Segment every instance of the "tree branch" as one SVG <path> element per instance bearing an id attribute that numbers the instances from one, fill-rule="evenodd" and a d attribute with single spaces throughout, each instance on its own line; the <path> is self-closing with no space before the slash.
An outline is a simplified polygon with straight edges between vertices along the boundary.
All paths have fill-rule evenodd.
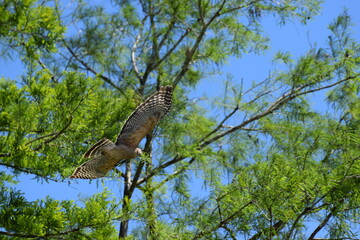
<path id="1" fill-rule="evenodd" d="M 260 0 L 256 0 L 252 1 L 248 3 L 245 5 L 240 5 L 240 6 L 228 9 L 227 10 L 222 12 L 221 15 L 230 13 L 235 11 L 249 6 L 253 4 L 262 1 Z"/>
<path id="2" fill-rule="evenodd" d="M 137 185 L 137 183 L 143 168 L 145 164 L 145 161 L 141 160 L 137 168 L 129 190 L 131 196 L 134 190 Z M 152 141 L 153 137 L 152 134 L 148 134 L 146 137 L 146 141 L 144 149 L 144 152 L 147 153 L 151 154 L 152 148 Z"/>
<path id="3" fill-rule="evenodd" d="M 128 214 L 130 205 L 130 201 L 131 195 L 129 195 L 129 190 L 131 186 L 131 164 L 130 160 L 126 160 L 126 168 L 124 186 L 124 191 L 122 203 L 122 208 L 125 215 L 125 216 Z M 126 219 L 121 220 L 120 225 L 119 238 L 125 238 L 127 235 L 129 223 L 129 220 L 125 218 Z"/>
<path id="4" fill-rule="evenodd" d="M 38 177 L 40 177 L 46 180 L 54 181 L 55 182 L 60 182 L 57 180 L 52 178 L 46 177 L 48 176 L 41 175 L 32 171 L 32 169 L 23 168 L 13 165 L 5 163 L 0 162 L 0 165 L 9 168 L 25 173 L 34 175 Z"/>
<path id="5" fill-rule="evenodd" d="M 42 59 L 38 58 L 37 61 L 41 67 L 45 70 L 47 70 L 50 74 L 50 78 L 51 76 L 52 81 L 56 83 L 57 81 L 54 76 L 46 66 L 41 60 Z"/>
<path id="6" fill-rule="evenodd" d="M 157 189 L 158 188 L 170 180 L 174 178 L 186 170 L 190 164 L 191 164 L 197 159 L 193 157 L 186 165 L 175 171 L 171 174 L 169 175 L 155 186 L 154 189 Z M 181 160 L 179 158 L 179 160 L 177 162 Z M 156 171 L 155 175 L 157 173 Z M 140 182 L 139 184 L 141 184 Z"/>
<path id="7" fill-rule="evenodd" d="M 223 127 L 224 122 L 227 120 L 239 110 L 239 108 L 240 107 L 236 106 L 233 111 L 226 116 L 225 117 L 218 125 L 218 126 L 209 133 L 202 138 L 199 142 L 202 142 L 210 136 L 216 132 Z"/>
<path id="8" fill-rule="evenodd" d="M 24 144 L 27 145 L 28 145 L 36 141 L 40 140 L 44 138 L 50 137 L 59 134 L 57 132 L 53 133 L 52 133 L 37 137 L 31 140 Z"/>
<path id="9" fill-rule="evenodd" d="M 217 140 L 229 134 L 238 130 L 252 122 L 253 122 L 266 116 L 272 113 L 286 103 L 292 100 L 297 97 L 310 93 L 319 91 L 325 89 L 330 88 L 344 82 L 351 80 L 360 76 L 360 74 L 356 74 L 358 75 L 348 77 L 331 84 L 321 87 L 315 89 L 311 89 L 303 92 L 299 92 L 304 88 L 309 87 L 309 84 L 304 85 L 292 90 L 292 91 L 280 97 L 274 102 L 264 111 L 252 117 L 238 125 L 226 131 L 215 136 L 209 140 L 204 142 L 199 145 L 199 148 L 203 148 L 208 145 Z"/>
<path id="10" fill-rule="evenodd" d="M 320 224 L 313 232 L 308 239 L 309 240 L 314 240 L 315 235 L 324 227 L 336 211 L 338 207 L 336 204 L 330 211 L 324 219 Z"/>
<path id="11" fill-rule="evenodd" d="M 233 240 L 237 240 L 236 235 L 232 230 L 225 225 L 221 227 L 223 228 L 228 232 L 230 236 Z"/>
<path id="12" fill-rule="evenodd" d="M 301 219 L 304 216 L 311 212 L 311 208 L 310 207 L 306 207 L 297 217 L 293 223 L 290 230 L 289 231 L 287 235 L 287 238 L 285 239 L 290 239 L 293 232 L 297 224 Z"/>
<path id="13" fill-rule="evenodd" d="M 143 79 L 140 74 L 137 66 L 135 53 L 139 42 L 141 37 L 141 34 L 139 34 L 136 38 L 131 51 L 131 60 L 135 73 L 136 76 L 140 82 L 141 84 L 143 81 Z"/>
<path id="14" fill-rule="evenodd" d="M 97 225 L 86 225 L 88 226 L 84 226 L 81 228 L 75 228 L 67 231 L 56 233 L 48 233 L 43 235 L 25 234 L 21 234 L 8 232 L 0 231 L 0 235 L 3 235 L 12 237 L 29 238 L 38 238 L 49 237 L 53 237 L 67 235 L 67 234 L 77 232 L 85 228 L 94 227 Z"/>
<path id="15" fill-rule="evenodd" d="M 265 234 L 269 232 L 275 231 L 275 233 L 277 233 L 285 226 L 285 222 L 281 220 L 280 220 L 277 222 L 272 226 L 266 229 L 260 231 L 254 235 L 250 238 L 247 240 L 254 240 L 258 239 L 264 235 Z"/>
<path id="16" fill-rule="evenodd" d="M 37 147 L 32 149 L 33 151 L 37 151 L 39 150 L 45 145 L 53 141 L 58 138 L 61 134 L 65 132 L 67 128 L 71 125 L 72 121 L 72 119 L 73 119 L 71 115 L 70 114 L 70 118 L 68 122 L 61 130 L 56 133 L 50 135 L 54 135 L 53 136 L 45 141 Z"/>
<path id="17" fill-rule="evenodd" d="M 155 69 L 156 68 L 171 54 L 178 46 L 188 34 L 191 30 L 192 29 L 187 29 L 183 35 L 181 35 L 177 42 L 169 49 L 170 50 L 166 52 L 162 58 L 153 65 L 151 66 L 151 70 Z"/>
<path id="18" fill-rule="evenodd" d="M 237 215 L 247 207 L 253 203 L 253 201 L 250 201 L 247 203 L 239 209 L 232 214 L 230 215 L 226 218 L 220 221 L 218 224 L 211 228 L 207 230 L 201 231 L 195 235 L 192 239 L 198 239 L 202 237 L 208 233 L 214 232 L 215 231 L 220 228 L 222 228 Z"/>
<path id="19" fill-rule="evenodd" d="M 172 18 L 167 28 L 167 30 L 165 34 L 164 34 L 162 39 L 160 41 L 159 45 L 159 49 L 163 46 L 165 42 L 168 38 L 169 37 L 172 30 L 175 25 L 176 21 L 175 22 L 175 18 Z"/>
<path id="20" fill-rule="evenodd" d="M 148 174 L 142 178 L 138 180 L 137 184 L 135 185 L 140 185 L 147 180 L 155 175 L 163 169 L 180 161 L 186 158 L 181 156 L 176 156 L 175 158 L 167 162 L 162 164 L 159 166 L 155 168 Z"/>
<path id="21" fill-rule="evenodd" d="M 184 75 L 188 70 L 190 64 L 193 57 L 205 35 L 205 33 L 209 27 L 216 18 L 220 16 L 220 12 L 221 12 L 227 0 L 223 0 L 222 3 L 219 8 L 209 20 L 208 22 L 204 24 L 192 48 L 187 52 L 186 57 L 182 65 L 181 69 L 176 76 L 173 81 L 173 86 L 175 87 L 179 82 Z"/>
<path id="22" fill-rule="evenodd" d="M 270 105 L 267 109 L 260 113 L 252 117 L 238 125 L 233 127 L 226 131 L 217 135 L 210 139 L 206 141 L 201 143 L 198 148 L 200 150 L 217 140 L 248 125 L 248 124 L 260 119 L 270 114 L 281 107 L 281 106 L 299 96 L 318 91 L 325 89 L 330 88 L 339 84 L 353 79 L 360 76 L 360 74 L 356 74 L 358 75 L 348 77 L 331 84 L 321 87 L 314 89 L 309 90 L 302 92 L 298 92 L 309 86 L 309 84 L 301 86 L 295 89 L 288 93 L 283 95 Z M 187 157 L 177 155 L 171 160 L 158 166 L 145 176 L 137 181 L 136 185 L 138 186 L 159 172 L 167 167 L 176 163 L 186 158 Z M 172 175 L 176 175 L 180 173 L 186 169 L 182 169 L 174 172 Z M 173 177 L 169 176 L 163 182 L 170 180 Z M 193 157 L 188 164 L 190 164 L 195 160 Z"/>
<path id="23" fill-rule="evenodd" d="M 118 90 L 120 93 L 125 94 L 122 88 L 119 87 L 113 83 L 111 79 L 103 75 L 98 73 L 92 68 L 84 61 L 68 46 L 65 41 L 63 41 L 66 48 L 78 62 L 80 62 L 85 68 L 85 69 L 89 71 L 95 75 L 98 76 L 104 81 L 109 84 L 114 88 Z"/>

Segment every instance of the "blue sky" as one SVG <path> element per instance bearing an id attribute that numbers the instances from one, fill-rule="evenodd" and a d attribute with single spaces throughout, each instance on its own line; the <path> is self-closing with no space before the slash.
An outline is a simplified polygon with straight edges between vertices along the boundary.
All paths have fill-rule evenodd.
<path id="1" fill-rule="evenodd" d="M 271 48 L 266 53 L 259 55 L 252 53 L 246 54 L 240 59 L 231 58 L 221 69 L 223 75 L 203 80 L 201 84 L 194 90 L 190 94 L 195 98 L 199 98 L 205 95 L 209 96 L 216 95 L 220 83 L 219 78 L 224 78 L 228 72 L 236 79 L 243 79 L 247 82 L 263 80 L 276 66 L 271 61 L 273 56 L 280 50 L 284 52 L 289 51 L 296 58 L 300 57 L 313 47 L 320 47 L 325 45 L 330 31 L 326 28 L 346 7 L 350 16 L 352 17 L 354 37 L 360 41 L 360 0 L 326 0 L 323 5 L 322 13 L 309 21 L 308 25 L 303 25 L 298 22 L 292 22 L 288 23 L 284 26 L 277 26 L 273 17 L 269 16 L 262 20 L 264 31 L 270 39 L 270 44 Z M 104 180 L 103 183 L 94 181 L 72 181 L 60 183 L 39 183 L 30 175 L 22 175 L 19 177 L 20 183 L 15 187 L 24 192 L 29 201 L 44 198 L 48 195 L 59 200 L 76 200 L 80 197 L 88 197 L 97 192 L 101 192 L 105 186 L 113 192 L 114 196 L 120 198 L 122 193 L 122 183 L 109 178 Z M 23 71 L 23 66 L 14 54 L 13 60 L 5 60 L 0 59 L 0 77 L 4 77 L 12 79 L 18 79 Z M 326 107 L 322 99 L 312 99 L 315 106 L 320 110 Z M 200 185 L 194 188 L 194 192 L 203 189 Z M 193 179 L 195 186 L 197 181 Z"/>

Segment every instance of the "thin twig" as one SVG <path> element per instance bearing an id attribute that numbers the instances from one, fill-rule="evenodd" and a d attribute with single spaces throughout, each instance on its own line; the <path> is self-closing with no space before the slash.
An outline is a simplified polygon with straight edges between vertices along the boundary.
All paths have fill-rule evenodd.
<path id="1" fill-rule="evenodd" d="M 31 140 L 24 144 L 27 145 L 28 145 L 36 141 L 40 140 L 44 138 L 50 137 L 55 135 L 59 133 L 56 132 L 54 133 L 52 133 L 37 137 Z"/>
<path id="2" fill-rule="evenodd" d="M 179 169 L 175 171 L 171 174 L 169 175 L 155 186 L 154 189 L 156 189 L 163 185 L 167 182 L 174 178 L 186 170 L 191 163 L 195 161 L 196 157 L 195 159 L 194 157 L 190 159 L 188 163 L 184 166 L 183 166 Z M 180 161 L 180 159 L 176 160 L 179 161 Z M 140 183 L 138 184 L 141 184 L 141 182 L 139 181 Z"/>
<path id="3" fill-rule="evenodd" d="M 76 54 L 64 41 L 64 44 L 67 50 L 71 53 L 73 57 L 85 67 L 85 69 L 89 71 L 95 75 L 100 77 L 103 80 L 119 91 L 120 93 L 125 94 L 122 88 L 121 88 L 113 83 L 111 79 L 103 75 L 98 73 L 92 68 Z"/>
<path id="4" fill-rule="evenodd" d="M 232 214 L 230 215 L 226 218 L 222 220 L 216 225 L 210 229 L 202 231 L 196 234 L 192 239 L 198 239 L 202 237 L 203 236 L 208 233 L 213 232 L 218 229 L 223 227 L 224 226 L 247 207 L 253 203 L 253 201 L 250 201 L 247 203 L 239 209 Z"/>
<path id="5" fill-rule="evenodd" d="M 54 76 L 50 71 L 49 68 L 47 68 L 45 64 L 42 62 L 40 58 L 38 58 L 37 61 L 39 64 L 43 69 L 48 71 L 50 75 L 50 77 L 52 80 L 52 81 L 56 83 L 57 81 Z"/>
<path id="6" fill-rule="evenodd" d="M 220 13 L 222 10 L 227 0 L 223 0 L 223 1 L 219 8 L 209 20 L 202 28 L 192 48 L 187 52 L 186 57 L 179 72 L 177 74 L 173 81 L 173 86 L 176 86 L 184 75 L 187 72 L 190 65 L 193 57 L 195 53 L 199 47 L 200 43 L 203 39 L 207 30 L 214 20 L 221 15 Z"/>
<path id="7" fill-rule="evenodd" d="M 13 165 L 5 163 L 0 162 L 0 165 L 9 168 L 25 173 L 30 174 L 32 174 L 42 178 L 46 180 L 55 181 L 53 182 L 58 182 L 58 180 L 50 178 L 46 176 L 41 175 L 32 171 L 32 169 L 27 169 L 23 168 Z"/>
<path id="8" fill-rule="evenodd" d="M 203 138 L 198 141 L 201 142 L 202 142 L 210 136 L 216 132 L 223 127 L 224 122 L 227 120 L 239 110 L 239 106 L 236 106 L 233 111 L 226 116 L 225 117 L 218 125 L 218 126 L 209 133 L 203 137 Z"/>
<path id="9" fill-rule="evenodd" d="M 169 50 L 170 51 L 167 51 L 163 57 L 153 65 L 152 64 L 151 69 L 154 69 L 160 65 L 164 60 L 168 58 L 168 57 L 178 46 L 188 34 L 191 30 L 189 29 L 187 29 L 184 34 L 182 34 L 178 40 Z"/>
<path id="10" fill-rule="evenodd" d="M 45 145 L 53 141 L 59 137 L 60 137 L 61 134 L 65 132 L 67 128 L 71 125 L 73 119 L 71 115 L 70 118 L 68 122 L 61 130 L 54 134 L 53 135 L 53 136 L 45 141 L 40 145 L 37 147 L 32 149 L 33 151 L 37 151 L 39 150 Z"/>

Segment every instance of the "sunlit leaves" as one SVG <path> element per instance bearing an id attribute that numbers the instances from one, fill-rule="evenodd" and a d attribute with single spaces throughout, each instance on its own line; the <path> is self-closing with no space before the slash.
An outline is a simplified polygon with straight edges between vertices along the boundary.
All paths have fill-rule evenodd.
<path id="1" fill-rule="evenodd" d="M 68 239 L 83 239 L 85 233 L 95 238 L 107 237 L 109 239 L 115 236 L 112 221 L 120 215 L 117 207 L 111 204 L 112 200 L 110 194 L 107 192 L 100 193 L 84 201 L 84 208 L 80 208 L 72 201 L 61 201 L 55 200 L 49 197 L 43 200 L 38 200 L 34 202 L 27 202 L 21 192 L 10 189 L 2 188 L 0 198 L 2 199 L 0 207 L 0 213 L 2 221 L 2 228 L 18 237 L 54 237 L 66 235 Z"/>
<path id="2" fill-rule="evenodd" d="M 4 0 L 0 5 L 1 18 L 0 19 L 0 40 L 6 45 L 15 46 L 26 51 L 26 57 L 33 59 L 33 58 L 37 59 L 41 51 L 49 51 L 53 52 L 56 51 L 56 41 L 62 38 L 65 28 L 61 25 L 57 15 L 56 14 L 54 9 L 48 6 L 37 4 L 36 1 L 28 0 L 30 1 L 10 1 Z"/>
<path id="3" fill-rule="evenodd" d="M 349 31 L 350 18 L 345 12 L 331 24 L 328 45 L 311 49 L 298 58 L 293 57 L 290 52 L 277 52 L 273 60 L 282 65 L 261 82 L 256 82 L 246 89 L 243 83 L 229 77 L 225 84 L 225 94 L 217 98 L 192 97 L 187 90 L 196 88 L 201 80 L 221 71 L 221 67 L 231 58 L 244 56 L 249 52 L 261 53 L 270 47 L 267 34 L 263 32 L 261 19 L 270 13 L 282 24 L 297 18 L 304 23 L 318 13 L 320 1 L 145 1 L 135 2 L 117 0 L 101 7 L 94 2 L 76 1 L 64 6 L 58 1 L 54 8 L 51 2 L 37 3 L 33 1 L 5 1 L 0 4 L 0 37 L 7 51 L 18 51 L 28 70 L 16 81 L 0 79 L 0 149 L 1 165 L 10 171 L 0 173 L 0 180 L 8 185 L 21 173 L 29 173 L 40 179 L 63 181 L 82 161 L 81 154 L 101 137 L 113 139 L 132 110 L 158 87 L 167 84 L 176 86 L 171 111 L 148 138 L 148 152 L 140 158 L 131 161 L 132 170 L 139 173 L 140 185 L 134 185 L 138 198 L 125 197 L 122 201 L 111 199 L 106 191 L 81 202 L 59 201 L 49 198 L 28 202 L 20 192 L 4 185 L 1 190 L 1 219 L 5 219 L 2 228 L 12 234 L 27 234 L 36 237 L 63 237 L 69 239 L 111 239 L 117 235 L 112 221 L 137 220 L 129 238 L 178 238 L 182 239 L 201 238 L 223 239 L 245 237 L 292 239 L 303 238 L 307 220 L 323 221 L 327 213 L 336 216 L 329 225 L 329 232 L 336 238 L 344 237 L 343 230 L 349 235 L 349 220 L 358 219 L 359 191 L 359 78 L 359 46 Z M 328 92 L 329 112 L 313 110 L 311 97 Z M 63 36 L 65 24 L 69 24 L 69 31 Z M 124 207 L 120 213 L 117 208 L 122 203 Z"/>

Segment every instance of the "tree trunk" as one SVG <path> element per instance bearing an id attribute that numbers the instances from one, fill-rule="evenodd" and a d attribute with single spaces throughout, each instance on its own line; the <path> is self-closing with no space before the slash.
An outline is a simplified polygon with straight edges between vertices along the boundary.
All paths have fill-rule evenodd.
<path id="1" fill-rule="evenodd" d="M 157 217 L 154 202 L 154 193 L 155 189 L 153 189 L 152 179 L 151 178 L 146 181 L 146 185 L 144 194 L 146 199 L 146 204 L 147 210 L 149 214 L 147 220 L 148 218 L 147 225 L 148 235 L 148 239 L 152 240 L 157 239 L 156 228 L 156 221 Z M 150 135 L 147 135 L 147 140 L 145 146 L 145 150 L 149 155 L 150 161 L 151 162 L 146 164 L 146 174 L 152 171 L 152 165 L 151 161 L 152 157 L 152 134 L 148 134 Z"/>
<path id="2" fill-rule="evenodd" d="M 131 164 L 130 160 L 127 160 L 126 165 L 126 169 L 124 186 L 124 190 L 122 206 L 123 211 L 125 219 L 121 220 L 119 234 L 119 239 L 122 239 L 126 237 L 128 232 L 128 228 L 129 222 L 128 215 L 129 205 L 131 197 L 130 186 L 131 188 Z"/>
<path id="3" fill-rule="evenodd" d="M 152 182 L 150 178 L 146 183 L 146 190 L 147 192 L 145 193 L 147 208 L 148 213 L 149 213 L 148 217 L 147 226 L 149 234 L 148 235 L 148 239 L 154 240 L 155 238 L 156 240 L 156 221 L 157 217 L 155 208 L 154 203 L 154 190 L 152 187 Z"/>

